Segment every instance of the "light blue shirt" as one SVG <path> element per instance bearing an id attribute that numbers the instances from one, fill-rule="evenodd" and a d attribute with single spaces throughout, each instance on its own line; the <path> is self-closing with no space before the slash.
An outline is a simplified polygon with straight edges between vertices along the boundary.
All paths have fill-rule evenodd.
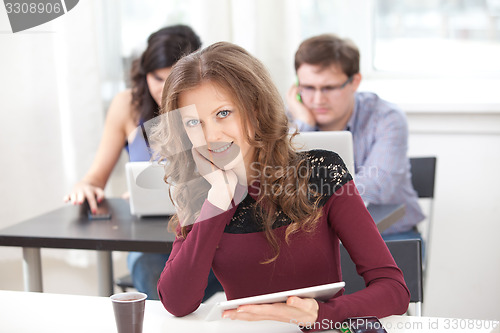
<path id="1" fill-rule="evenodd" d="M 406 213 L 404 217 L 382 233 L 390 234 L 408 231 L 425 218 L 418 203 L 418 197 L 411 183 L 410 163 L 407 156 L 408 144 L 408 129 L 406 117 L 400 108 L 380 98 L 375 94 L 367 92 L 356 92 L 354 110 L 345 129 L 350 131 L 353 136 L 355 171 L 355 183 L 364 201 L 375 204 L 405 203 Z M 300 121 L 294 121 L 300 131 L 313 131 L 318 129 Z"/>

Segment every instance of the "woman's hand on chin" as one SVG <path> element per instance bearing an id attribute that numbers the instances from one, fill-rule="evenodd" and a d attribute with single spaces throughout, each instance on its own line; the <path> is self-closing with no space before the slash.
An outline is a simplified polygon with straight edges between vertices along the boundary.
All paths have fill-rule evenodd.
<path id="1" fill-rule="evenodd" d="M 236 175 L 233 170 L 223 171 L 219 169 L 210 176 L 217 179 L 209 190 L 207 200 L 215 206 L 225 211 L 231 208 L 231 203 L 233 199 L 238 179 Z"/>
<path id="2" fill-rule="evenodd" d="M 233 170 L 223 170 L 218 167 L 199 153 L 194 147 L 192 150 L 193 157 L 199 172 L 211 186 L 211 189 L 209 190 L 207 200 L 215 206 L 223 210 L 229 209 L 233 198 L 238 180 L 237 176 Z"/>

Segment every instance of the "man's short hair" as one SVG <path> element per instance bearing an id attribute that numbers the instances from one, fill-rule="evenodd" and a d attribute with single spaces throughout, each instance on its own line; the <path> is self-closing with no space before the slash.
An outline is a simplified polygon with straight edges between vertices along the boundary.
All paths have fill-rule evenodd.
<path id="1" fill-rule="evenodd" d="M 300 45 L 295 55 L 295 71 L 303 64 L 319 65 L 323 69 L 333 64 L 339 65 L 343 72 L 349 77 L 355 74 L 359 73 L 359 69 L 360 57 L 359 50 L 355 44 L 349 39 L 343 39 L 333 34 L 323 34 L 304 40 Z"/>

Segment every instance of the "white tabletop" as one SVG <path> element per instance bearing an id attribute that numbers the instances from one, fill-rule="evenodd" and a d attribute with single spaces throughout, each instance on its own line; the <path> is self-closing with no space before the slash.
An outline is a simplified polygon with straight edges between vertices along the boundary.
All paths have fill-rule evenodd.
<path id="1" fill-rule="evenodd" d="M 0 331 L 21 333 L 28 332 L 63 332 L 67 333 L 88 332 L 116 332 L 114 317 L 111 301 L 106 297 L 67 295 L 8 291 L 0 291 Z M 206 332 L 218 332 L 222 333 L 269 332 L 285 333 L 300 332 L 296 325 L 271 321 L 251 322 L 224 320 L 207 322 L 203 319 L 211 307 L 203 305 L 194 313 L 188 316 L 181 318 L 174 317 L 167 312 L 159 301 L 147 301 L 146 304 L 143 333 L 165 332 L 193 333 Z M 488 321 L 422 317 L 393 316 L 380 319 L 389 333 L 398 332 L 471 332 L 491 332 L 498 322 Z"/>

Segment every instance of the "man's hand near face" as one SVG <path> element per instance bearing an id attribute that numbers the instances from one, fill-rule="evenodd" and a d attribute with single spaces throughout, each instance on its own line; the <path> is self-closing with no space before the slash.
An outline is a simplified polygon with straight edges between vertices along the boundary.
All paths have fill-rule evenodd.
<path id="1" fill-rule="evenodd" d="M 302 122 L 312 127 L 316 127 L 316 121 L 314 116 L 310 110 L 302 103 L 297 99 L 297 95 L 299 94 L 299 90 L 298 86 L 294 84 L 290 88 L 287 95 L 287 102 L 289 111 L 294 119 Z"/>

